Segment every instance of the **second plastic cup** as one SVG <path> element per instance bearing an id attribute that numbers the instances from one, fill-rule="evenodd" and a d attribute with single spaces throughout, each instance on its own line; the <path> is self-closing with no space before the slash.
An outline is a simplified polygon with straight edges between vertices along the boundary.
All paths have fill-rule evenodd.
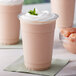
<path id="1" fill-rule="evenodd" d="M 53 13 L 57 13 L 59 16 L 58 20 L 57 18 L 56 26 L 60 28 L 65 27 L 72 27 L 73 26 L 74 12 L 75 4 L 75 0 L 51 0 L 51 8 Z"/>
<path id="2" fill-rule="evenodd" d="M 23 2 L 19 4 L 13 4 L 13 2 L 11 6 L 11 4 L 5 5 L 7 4 L 0 4 L 0 44 L 14 44 L 18 42 L 19 40 L 19 35 L 20 27 L 20 23 L 18 18 L 18 14 L 20 14 L 21 13 L 22 5 Z"/>
<path id="3" fill-rule="evenodd" d="M 25 19 L 20 18 L 21 27 L 22 33 L 23 46 L 24 54 L 24 63 L 27 69 L 34 70 L 44 70 L 49 68 L 51 64 L 52 56 L 53 44 L 54 36 L 54 32 L 56 20 L 57 19 L 56 14 L 55 17 L 56 19 L 52 20 L 45 22 L 47 21 L 43 22 L 36 22 L 38 21 L 34 22 L 33 20 L 33 22 L 25 20 Z"/>

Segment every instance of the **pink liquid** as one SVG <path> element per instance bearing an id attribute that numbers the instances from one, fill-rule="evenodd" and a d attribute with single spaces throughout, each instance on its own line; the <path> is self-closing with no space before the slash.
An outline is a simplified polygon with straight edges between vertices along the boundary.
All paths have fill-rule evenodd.
<path id="1" fill-rule="evenodd" d="M 23 47 L 24 55 L 24 63 L 27 69 L 34 70 L 43 70 L 48 69 L 51 65 L 52 56 L 53 44 L 54 36 L 55 22 L 57 21 L 52 21 L 45 23 L 47 22 L 43 23 L 42 23 L 35 22 L 37 23 L 28 22 L 24 21 L 26 20 L 20 19 L 22 32 Z"/>
<path id="2" fill-rule="evenodd" d="M 52 11 L 53 13 L 57 13 L 59 16 L 58 20 L 57 18 L 56 26 L 61 28 L 64 27 L 72 27 L 73 26 L 74 12 L 75 4 L 75 0 L 51 0 L 51 5 Z"/>
<path id="3" fill-rule="evenodd" d="M 17 17 L 19 13 L 20 13 L 22 8 L 22 4 L 18 4 L 20 5 L 0 5 L 0 44 L 14 44 L 18 42 L 19 40 L 19 35 L 20 27 L 20 23 L 18 17 Z"/>

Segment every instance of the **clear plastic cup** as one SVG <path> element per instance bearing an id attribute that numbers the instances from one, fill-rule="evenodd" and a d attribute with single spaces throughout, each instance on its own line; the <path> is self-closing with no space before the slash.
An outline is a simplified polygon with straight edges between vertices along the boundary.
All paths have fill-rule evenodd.
<path id="1" fill-rule="evenodd" d="M 0 4 L 0 44 L 11 45 L 9 44 L 14 44 L 18 43 L 19 39 L 20 23 L 20 22 L 18 18 L 18 14 L 22 13 L 21 12 L 22 6 L 22 2 L 21 4 L 9 5 L 4 4 Z"/>
<path id="2" fill-rule="evenodd" d="M 73 25 L 74 16 L 75 4 L 75 0 L 51 0 L 51 8 L 53 13 L 57 13 L 59 16 L 59 17 L 56 22 L 56 26 L 60 28 L 67 27 L 72 27 Z"/>
<path id="3" fill-rule="evenodd" d="M 43 70 L 48 69 L 51 65 L 52 56 L 53 44 L 54 36 L 54 32 L 56 21 L 56 19 L 59 17 L 55 14 L 53 15 L 55 15 L 54 19 L 53 19 L 49 21 L 45 21 L 41 22 L 42 21 L 35 21 L 37 22 L 33 21 L 34 22 L 23 19 L 20 17 L 21 15 L 19 17 L 21 25 L 22 35 L 23 46 L 23 50 L 24 54 L 23 52 L 24 56 L 24 63 L 27 69 L 34 70 Z"/>

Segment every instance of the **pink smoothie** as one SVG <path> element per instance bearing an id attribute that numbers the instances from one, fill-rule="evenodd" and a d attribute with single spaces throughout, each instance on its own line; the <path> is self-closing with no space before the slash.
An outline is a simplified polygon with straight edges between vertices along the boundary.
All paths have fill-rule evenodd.
<path id="1" fill-rule="evenodd" d="M 48 69 L 51 65 L 52 56 L 53 46 L 54 35 L 54 31 L 55 27 L 56 19 L 54 20 L 46 21 L 40 22 L 42 21 L 30 21 L 20 18 L 20 19 L 22 34 L 23 45 L 23 49 L 24 53 L 23 52 L 24 56 L 24 63 L 27 69 L 34 70 L 43 70 Z"/>
<path id="2" fill-rule="evenodd" d="M 21 20 L 22 34 L 23 41 L 24 55 L 25 66 L 30 69 L 33 70 L 43 70 L 49 68 L 51 64 L 52 55 L 53 43 L 54 31 L 55 25 L 55 21 L 50 22 L 46 24 L 42 23 L 43 24 L 32 24 L 28 23 L 25 21 Z"/>
<path id="3" fill-rule="evenodd" d="M 57 13 L 59 16 L 59 18 L 57 20 L 56 26 L 60 28 L 65 27 L 72 27 L 73 26 L 74 12 L 75 4 L 75 0 L 51 0 L 51 5 L 52 11 L 53 13 Z"/>
<path id="4" fill-rule="evenodd" d="M 19 37 L 20 23 L 18 17 L 17 17 L 19 13 L 20 13 L 22 8 L 22 4 L 14 5 L 4 5 L 0 4 L 0 44 L 14 44 L 18 42 L 19 41 Z"/>

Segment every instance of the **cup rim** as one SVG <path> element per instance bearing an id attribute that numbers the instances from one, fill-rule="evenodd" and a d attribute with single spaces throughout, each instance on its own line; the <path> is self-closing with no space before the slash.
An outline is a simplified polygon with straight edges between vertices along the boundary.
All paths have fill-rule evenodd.
<path id="1" fill-rule="evenodd" d="M 31 21 L 29 22 L 33 22 L 37 24 L 37 22 L 40 23 L 44 23 L 45 24 L 50 22 L 51 21 L 55 21 L 59 16 L 59 15 L 55 13 L 51 13 L 51 15 L 55 16 L 54 17 L 50 19 L 45 21 L 46 20 L 42 21 L 36 21 L 28 20 L 20 17 L 25 14 L 27 13 L 20 13 L 18 16 L 19 20 L 22 19 L 28 22 Z"/>

